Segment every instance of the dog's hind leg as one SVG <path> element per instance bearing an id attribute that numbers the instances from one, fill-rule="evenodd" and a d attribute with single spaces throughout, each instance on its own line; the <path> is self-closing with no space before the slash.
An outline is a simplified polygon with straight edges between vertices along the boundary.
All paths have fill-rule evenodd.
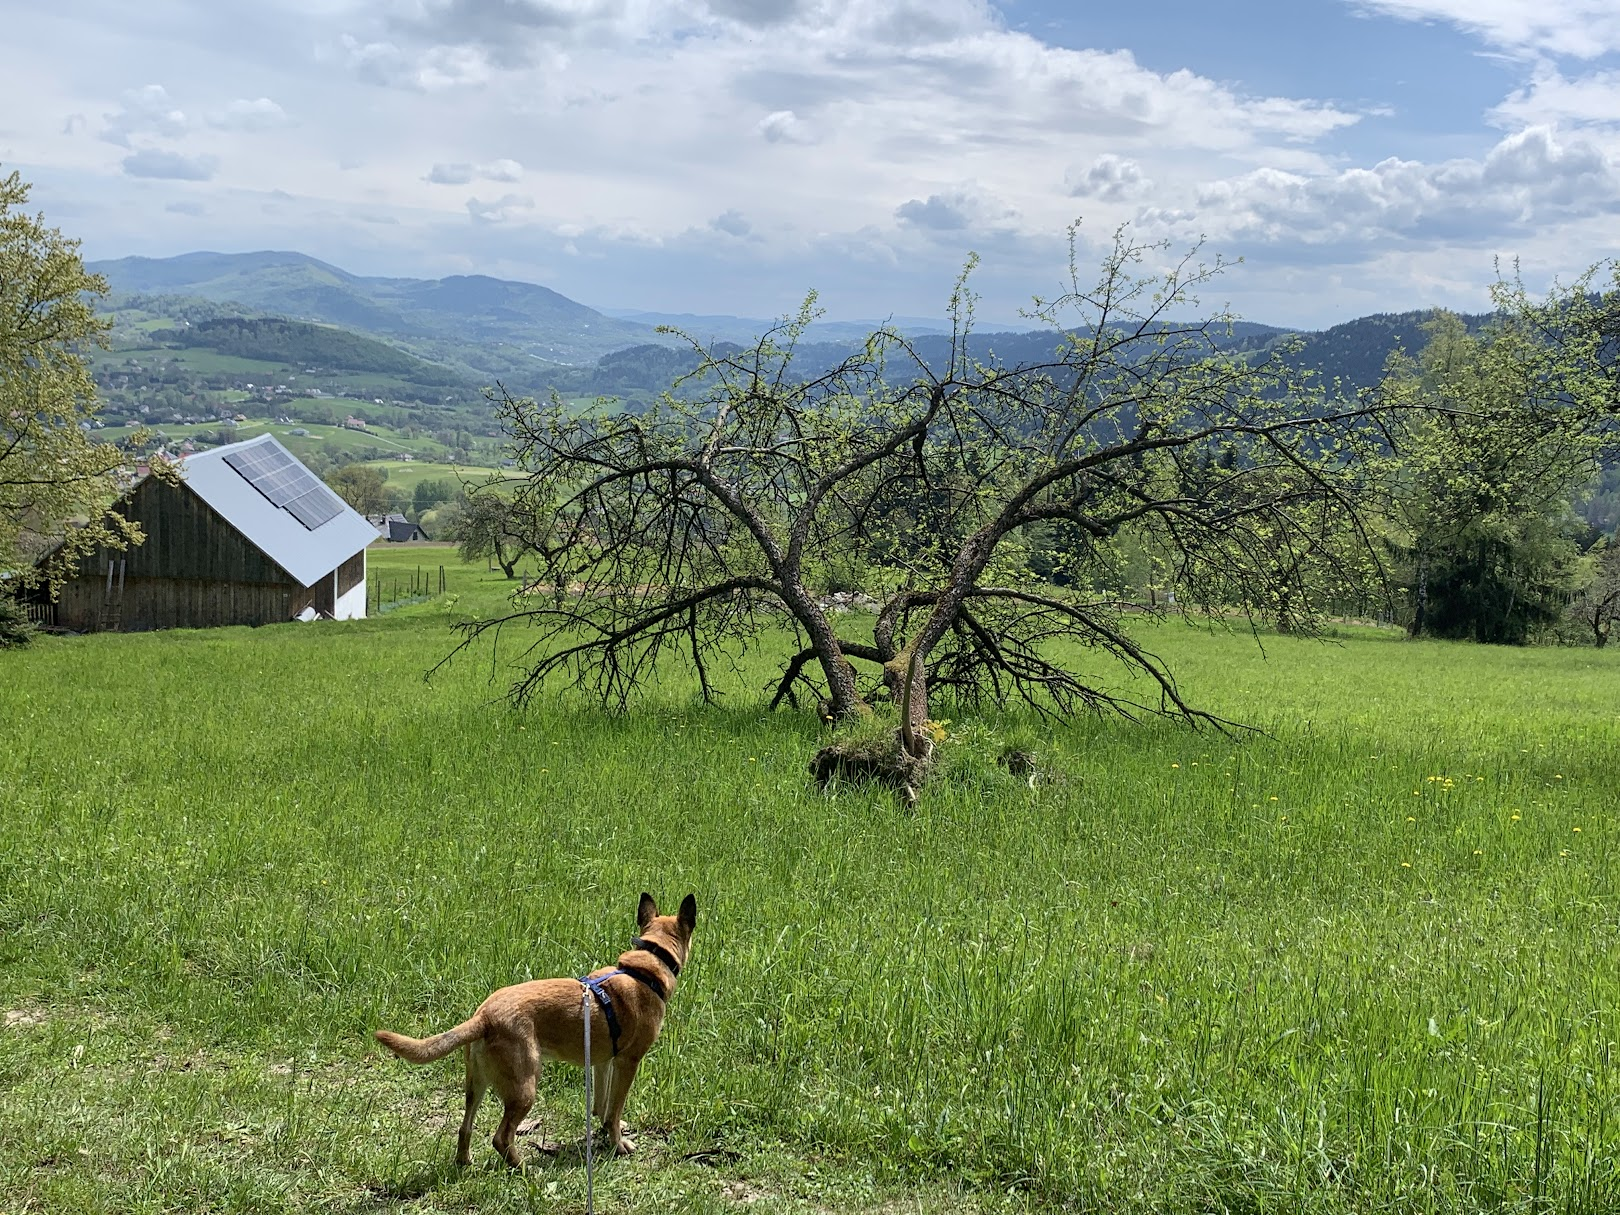
<path id="1" fill-rule="evenodd" d="M 603 1122 L 616 1153 L 620 1155 L 627 1155 L 635 1151 L 635 1142 L 624 1134 L 622 1117 L 628 1093 L 641 1060 L 622 1055 L 615 1059 L 611 1067 L 611 1084 L 607 1103 L 603 1109 Z"/>
<path id="2" fill-rule="evenodd" d="M 535 1103 L 540 1059 L 538 1049 L 531 1044 L 505 1043 L 502 1052 L 500 1063 L 491 1067 L 497 1091 L 504 1103 L 503 1117 L 492 1141 L 495 1149 L 511 1167 L 522 1169 L 523 1159 L 514 1141 L 521 1123 Z"/>
<path id="3" fill-rule="evenodd" d="M 464 1116 L 459 1130 L 456 1161 L 459 1166 L 467 1166 L 471 1164 L 470 1150 L 471 1138 L 474 1122 L 488 1084 L 481 1065 L 482 1042 L 468 1044 L 465 1049 L 465 1099 Z"/>

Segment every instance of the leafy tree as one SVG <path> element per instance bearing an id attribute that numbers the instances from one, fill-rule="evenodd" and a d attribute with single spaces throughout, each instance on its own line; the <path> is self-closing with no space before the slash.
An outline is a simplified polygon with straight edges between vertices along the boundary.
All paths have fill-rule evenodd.
<path id="1" fill-rule="evenodd" d="M 1607 645 L 1615 622 L 1620 619 L 1620 549 L 1603 545 L 1587 556 L 1589 567 L 1584 585 L 1568 605 L 1568 616 L 1572 622 L 1591 632 L 1595 646 L 1600 649 Z"/>
<path id="2" fill-rule="evenodd" d="M 1620 259 L 1594 265 L 1569 285 L 1555 286 L 1544 299 L 1534 298 L 1519 278 L 1500 279 L 1492 288 L 1493 301 L 1515 339 L 1510 351 L 1526 401 L 1540 410 L 1598 431 L 1620 414 Z"/>
<path id="3" fill-rule="evenodd" d="M 0 649 L 20 648 L 31 643 L 36 630 L 23 605 L 15 596 L 5 590 L 0 590 Z"/>
<path id="4" fill-rule="evenodd" d="M 463 561 L 493 560 L 500 568 L 507 579 L 516 579 L 518 562 L 527 554 L 544 549 L 551 534 L 553 514 L 548 504 L 530 493 L 511 496 L 503 482 L 495 481 L 474 488 L 457 499 L 441 524 L 442 534 L 458 542 L 458 552 Z"/>
<path id="5" fill-rule="evenodd" d="M 459 488 L 455 481 L 445 478 L 424 480 L 418 483 L 413 492 L 412 505 L 418 516 L 440 504 L 451 501 L 457 496 Z"/>
<path id="6" fill-rule="evenodd" d="M 1583 419 L 1560 403 L 1539 399 L 1527 370 L 1537 361 L 1534 336 L 1507 319 L 1483 336 L 1470 335 L 1456 316 L 1442 312 L 1426 327 L 1430 339 L 1418 359 L 1396 358 L 1385 388 L 1390 397 L 1416 406 L 1399 437 L 1392 513 L 1399 533 L 1391 542 L 1404 563 L 1411 608 L 1409 633 L 1520 645 L 1560 618 L 1574 563 L 1572 493 L 1591 478 L 1594 437 Z"/>
<path id="7" fill-rule="evenodd" d="M 0 177 L 0 572 L 13 589 L 41 583 L 53 588 L 81 557 L 101 548 L 122 549 L 143 539 L 139 528 L 106 509 L 117 494 L 122 456 L 115 447 L 94 442 L 85 429 L 97 409 L 94 385 L 85 360 L 85 348 L 102 340 L 108 324 L 95 315 L 90 297 L 105 293 L 106 281 L 85 271 L 77 242 L 46 226 L 43 217 L 22 212 L 30 191 L 17 172 Z M 51 557 L 36 567 L 35 560 L 49 550 Z"/>
<path id="8" fill-rule="evenodd" d="M 783 652 L 777 704 L 813 690 L 833 718 L 856 716 L 878 694 L 901 703 L 906 748 L 914 746 L 936 690 L 970 702 L 1019 700 L 1057 714 L 1084 706 L 1195 716 L 1167 668 L 1122 626 L 1120 601 L 1101 589 L 1114 571 L 1114 539 L 1127 529 L 1151 546 L 1185 597 L 1265 612 L 1277 578 L 1308 598 L 1299 563 L 1276 562 L 1279 544 L 1307 553 L 1320 549 L 1318 517 L 1329 509 L 1355 520 L 1364 498 L 1355 479 L 1373 405 L 1330 406 L 1293 381 L 1279 356 L 1250 361 L 1231 352 L 1224 319 L 1192 324 L 1197 290 L 1221 270 L 1187 257 L 1159 276 L 1143 269 L 1163 251 L 1120 235 L 1094 283 L 1082 283 L 1071 256 L 1069 290 L 1032 310 L 1050 329 L 1048 358 L 1009 366 L 967 356 L 973 302 L 963 282 L 951 302 L 955 332 L 944 364 L 923 359 L 903 335 L 883 329 L 834 367 L 804 372 L 793 359 L 814 303 L 749 349 L 705 351 L 694 344 L 698 368 L 640 416 L 497 396 L 497 406 L 528 479 L 518 498 L 559 504 L 555 534 L 537 553 L 547 597 L 530 596 L 508 616 L 472 625 L 463 644 L 521 621 L 539 629 L 532 664 L 512 693 L 521 700 L 555 674 L 622 706 L 661 660 L 686 661 L 707 698 L 716 694 L 715 673 L 746 647 L 774 643 L 786 621 L 799 640 Z M 888 573 L 870 638 L 841 636 L 812 579 L 828 553 L 873 553 Z M 1101 649 L 1149 680 L 1150 699 L 1109 691 L 1082 674 L 1072 642 Z M 1056 524 L 1070 537 L 1065 586 L 1055 587 L 1031 570 L 1032 539 Z"/>
<path id="9" fill-rule="evenodd" d="M 327 474 L 326 483 L 353 508 L 362 514 L 384 514 L 390 509 L 390 499 L 385 472 L 373 466 L 353 463 L 340 466 Z"/>

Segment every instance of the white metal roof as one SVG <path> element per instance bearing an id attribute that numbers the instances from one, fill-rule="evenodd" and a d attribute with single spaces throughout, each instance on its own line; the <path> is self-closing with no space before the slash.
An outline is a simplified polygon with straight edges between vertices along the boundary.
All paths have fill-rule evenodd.
<path id="1" fill-rule="evenodd" d="M 379 538 L 376 529 L 345 503 L 338 514 L 313 530 L 307 529 L 293 514 L 271 502 L 225 459 L 232 454 L 266 446 L 287 452 L 270 433 L 252 439 L 188 455 L 180 464 L 181 477 L 194 492 L 303 586 L 307 587 Z"/>

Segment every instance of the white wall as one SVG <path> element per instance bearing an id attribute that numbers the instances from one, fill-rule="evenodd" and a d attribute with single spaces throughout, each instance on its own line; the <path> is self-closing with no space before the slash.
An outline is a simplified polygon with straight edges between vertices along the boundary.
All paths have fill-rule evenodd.
<path id="1" fill-rule="evenodd" d="M 355 587 L 335 599 L 334 619 L 365 619 L 367 600 L 367 570 L 363 563 L 362 577 Z M 363 558 L 368 559 L 368 554 L 363 553 Z M 336 572 L 331 575 L 335 582 Z"/>

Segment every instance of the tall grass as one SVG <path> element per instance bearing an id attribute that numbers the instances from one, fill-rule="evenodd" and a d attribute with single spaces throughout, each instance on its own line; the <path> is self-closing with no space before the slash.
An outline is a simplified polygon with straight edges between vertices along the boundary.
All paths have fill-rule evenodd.
<path id="1" fill-rule="evenodd" d="M 583 972 L 624 948 L 638 891 L 700 902 L 695 955 L 629 1106 L 650 1159 L 609 1171 L 608 1198 L 622 1209 L 700 1209 L 747 1183 L 767 1207 L 805 1200 L 844 1209 L 895 1194 L 976 1207 L 1011 1201 L 1109 1211 L 1604 1211 L 1620 1205 L 1613 1043 L 1619 1037 L 1613 769 L 1620 669 L 1611 653 L 1414 644 L 1367 632 L 1327 645 L 1144 625 L 1198 704 L 1268 731 L 1239 737 L 1089 718 L 1058 729 L 1020 718 L 952 721 L 948 765 L 913 813 L 879 792 L 817 793 L 804 774 L 818 725 L 760 709 L 767 668 L 746 668 L 729 706 L 704 711 L 677 677 L 622 719 L 560 697 L 518 714 L 499 701 L 503 675 L 486 651 L 424 682 L 454 615 L 490 610 L 503 585 L 459 568 L 456 605 L 437 601 L 364 623 L 47 640 L 0 666 L 0 1004 L 0 1190 L 25 1209 L 294 1209 L 414 1200 L 431 1209 L 579 1201 L 578 1169 L 558 1165 L 529 1180 L 447 1169 L 458 1102 L 453 1066 L 412 1071 L 368 1044 L 373 1027 L 425 1032 L 457 1022 L 493 987 L 532 976 Z M 541 1103 L 555 1135 L 577 1126 L 576 1072 L 548 1072 Z M 1032 788 L 994 763 L 1007 740 L 1033 738 L 1044 775 Z"/>

